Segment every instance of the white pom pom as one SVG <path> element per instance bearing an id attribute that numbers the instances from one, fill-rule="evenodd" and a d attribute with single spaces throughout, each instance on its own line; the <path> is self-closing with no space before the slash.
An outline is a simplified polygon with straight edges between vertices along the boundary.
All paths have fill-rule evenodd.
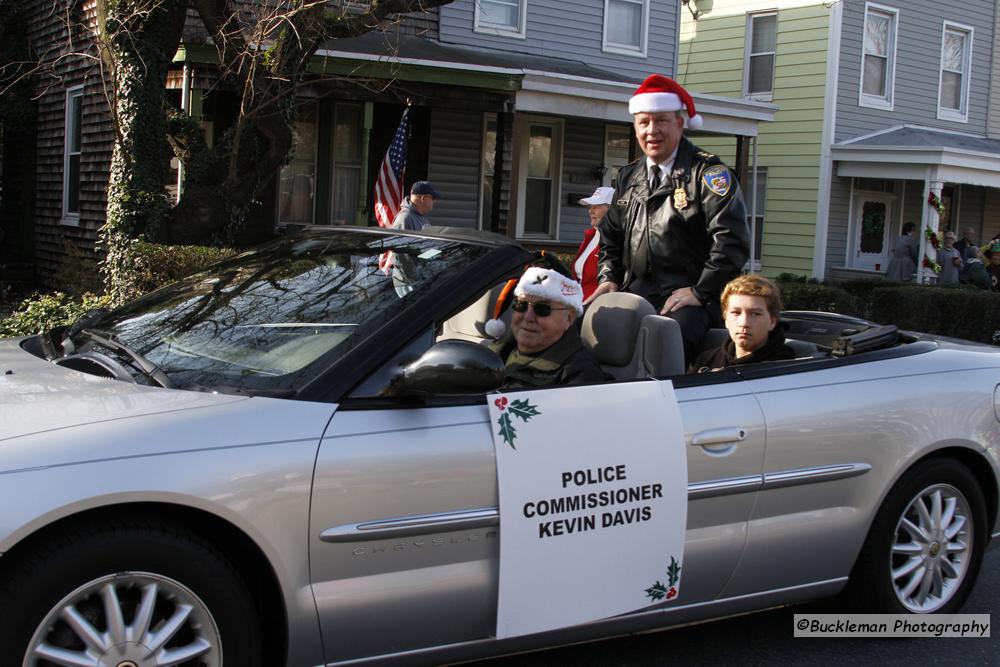
<path id="1" fill-rule="evenodd" d="M 703 119 L 700 114 L 696 114 L 689 118 L 687 125 L 690 129 L 698 129 L 702 127 L 703 123 Z"/>
<path id="2" fill-rule="evenodd" d="M 502 320 L 496 319 L 489 319 L 485 325 L 485 331 L 491 338 L 498 339 L 506 332 L 506 325 Z"/>

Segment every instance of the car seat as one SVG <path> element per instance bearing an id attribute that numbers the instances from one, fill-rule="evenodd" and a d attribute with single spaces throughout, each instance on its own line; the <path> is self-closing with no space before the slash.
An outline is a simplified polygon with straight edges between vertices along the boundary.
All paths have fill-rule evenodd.
<path id="1" fill-rule="evenodd" d="M 473 303 L 443 322 L 442 327 L 442 332 L 437 340 L 460 339 L 487 345 L 495 340 L 486 333 L 485 324 L 492 318 L 496 302 L 505 283 L 500 283 L 489 290 Z M 500 318 L 509 329 L 511 317 L 511 309 L 506 309 Z"/>
<path id="2" fill-rule="evenodd" d="M 616 292 L 601 295 L 589 306 L 584 315 L 581 332 L 582 341 L 594 354 L 604 370 L 617 380 L 637 379 L 682 374 L 685 368 L 683 357 L 683 344 L 679 325 L 673 319 L 657 315 L 652 305 L 641 297 L 630 293 Z"/>
<path id="3" fill-rule="evenodd" d="M 714 328 L 707 331 L 702 341 L 698 352 L 698 356 L 707 351 L 718 348 L 722 345 L 730 338 L 727 329 L 723 328 Z M 818 346 L 812 342 L 789 338 L 786 338 L 785 343 L 794 351 L 796 359 L 814 357 L 818 352 Z"/>

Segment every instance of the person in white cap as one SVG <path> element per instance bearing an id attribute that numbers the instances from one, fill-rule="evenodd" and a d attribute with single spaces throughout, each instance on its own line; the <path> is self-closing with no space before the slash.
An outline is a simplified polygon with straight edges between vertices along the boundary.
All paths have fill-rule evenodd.
<path id="1" fill-rule="evenodd" d="M 608 187 L 598 187 L 590 197 L 580 199 L 579 204 L 587 206 L 591 225 L 584 233 L 584 237 L 572 266 L 572 275 L 582 286 L 584 300 L 588 299 L 598 285 L 597 267 L 600 236 L 597 227 L 607 213 L 613 200 L 614 188 Z"/>
<path id="2" fill-rule="evenodd" d="M 718 302 L 723 287 L 740 273 L 749 256 L 749 232 L 741 190 L 731 170 L 716 156 L 698 148 L 682 135 L 685 124 L 695 130 L 703 125 L 690 95 L 678 83 L 657 73 L 644 80 L 629 103 L 637 141 L 646 156 L 619 171 L 614 201 L 600 228 L 599 285 L 590 298 L 621 289 L 647 298 L 660 313 L 676 319 L 681 327 L 687 361 L 692 361 L 706 330 L 719 323 Z"/>
<path id="3" fill-rule="evenodd" d="M 606 377 L 595 357 L 583 345 L 575 322 L 583 312 L 582 288 L 575 280 L 554 269 L 531 265 L 523 274 L 513 292 L 511 329 L 512 335 L 501 339 L 492 347 L 506 363 L 504 389 L 530 388 L 542 386 L 580 384 L 605 381 Z"/>

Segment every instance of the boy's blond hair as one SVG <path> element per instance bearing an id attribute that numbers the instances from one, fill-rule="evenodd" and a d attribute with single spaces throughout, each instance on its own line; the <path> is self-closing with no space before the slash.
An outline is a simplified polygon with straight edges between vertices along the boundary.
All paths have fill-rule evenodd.
<path id="1" fill-rule="evenodd" d="M 728 283 L 723 290 L 721 298 L 722 317 L 725 318 L 729 297 L 735 295 L 758 296 L 764 298 L 769 314 L 776 318 L 780 316 L 782 306 L 780 290 L 774 282 L 758 274 L 749 274 L 739 276 Z"/>

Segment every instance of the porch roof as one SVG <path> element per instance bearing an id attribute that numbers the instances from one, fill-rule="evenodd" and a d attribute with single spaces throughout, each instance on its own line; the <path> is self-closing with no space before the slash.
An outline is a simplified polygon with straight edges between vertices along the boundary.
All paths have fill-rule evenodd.
<path id="1" fill-rule="evenodd" d="M 939 181 L 1000 188 L 1000 140 L 915 126 L 902 125 L 831 146 L 831 155 L 836 164 L 837 176 L 870 178 Z"/>
<path id="2" fill-rule="evenodd" d="M 380 33 L 369 33 L 356 38 L 335 40 L 316 53 L 321 60 L 313 69 L 320 74 L 343 70 L 357 73 L 360 64 L 368 75 L 375 75 L 380 70 L 392 77 L 404 80 L 422 80 L 437 71 L 448 78 L 440 83 L 507 90 L 513 94 L 515 111 L 590 118 L 629 124 L 628 101 L 643 76 L 632 76 L 595 67 L 580 61 L 458 46 L 413 36 L 387 36 Z M 705 118 L 701 133 L 756 136 L 759 121 L 772 121 L 778 107 L 767 103 L 692 93 L 698 112 Z"/>

